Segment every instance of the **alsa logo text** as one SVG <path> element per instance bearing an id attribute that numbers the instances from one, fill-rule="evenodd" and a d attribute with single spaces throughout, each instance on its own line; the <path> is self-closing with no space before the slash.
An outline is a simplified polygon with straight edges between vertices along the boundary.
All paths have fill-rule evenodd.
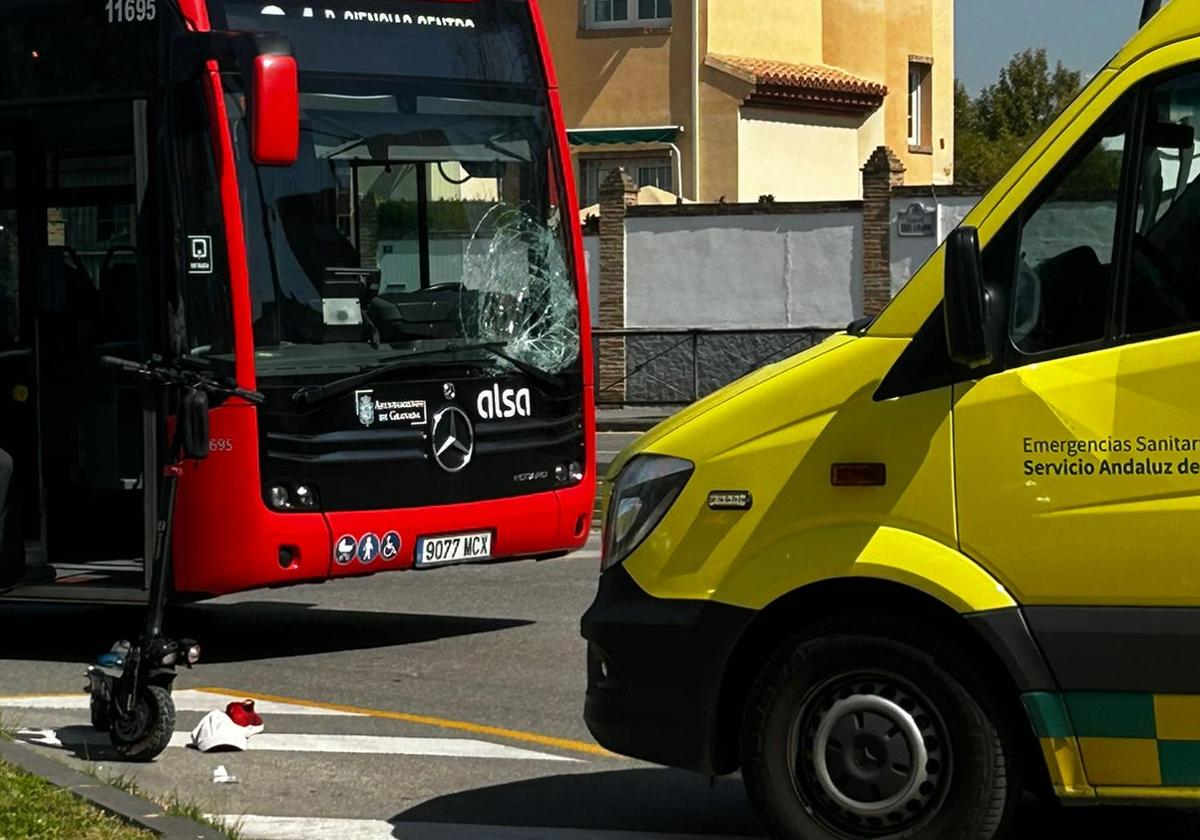
<path id="1" fill-rule="evenodd" d="M 480 392 L 477 398 L 477 409 L 479 416 L 483 419 L 494 419 L 532 416 L 531 395 L 529 388 L 513 389 L 503 389 L 497 384 L 490 389 Z"/>

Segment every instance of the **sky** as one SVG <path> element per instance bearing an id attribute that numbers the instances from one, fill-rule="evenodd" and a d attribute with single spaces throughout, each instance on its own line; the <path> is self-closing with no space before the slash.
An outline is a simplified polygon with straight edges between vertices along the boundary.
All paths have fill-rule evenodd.
<path id="1" fill-rule="evenodd" d="M 1142 6 L 1141 0 L 956 0 L 956 74 L 972 94 L 998 78 L 999 72 L 1013 55 L 1030 47 L 1046 47 L 1051 64 L 1060 59 L 1069 69 L 1083 71 L 1087 79 L 1112 57 L 1136 29 Z"/>

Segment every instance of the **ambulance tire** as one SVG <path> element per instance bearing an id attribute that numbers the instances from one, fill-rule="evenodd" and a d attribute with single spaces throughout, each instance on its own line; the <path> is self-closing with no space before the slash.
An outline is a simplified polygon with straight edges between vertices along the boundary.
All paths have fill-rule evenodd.
<path id="1" fill-rule="evenodd" d="M 749 796 L 768 834 L 779 840 L 989 840 L 1001 836 L 1021 800 L 1017 724 L 986 679 L 972 666 L 970 656 L 943 634 L 911 622 L 877 614 L 844 615 L 817 623 L 782 647 L 761 672 L 748 699 L 742 723 L 742 773 Z"/>
<path id="2" fill-rule="evenodd" d="M 126 721 L 113 720 L 109 731 L 110 739 L 117 753 L 128 761 L 150 762 L 168 748 L 175 728 L 176 710 L 169 690 L 160 686 L 148 686 L 142 692 L 138 699 L 134 715 Z"/>

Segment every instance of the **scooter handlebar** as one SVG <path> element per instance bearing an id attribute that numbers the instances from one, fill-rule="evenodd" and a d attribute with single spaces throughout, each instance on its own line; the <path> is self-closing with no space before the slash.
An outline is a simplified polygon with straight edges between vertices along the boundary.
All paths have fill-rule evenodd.
<path id="1" fill-rule="evenodd" d="M 239 388 L 233 388 L 228 391 L 231 395 L 239 397 L 255 405 L 260 405 L 266 402 L 265 395 L 260 392 Z"/>
<path id="2" fill-rule="evenodd" d="M 238 397 L 256 405 L 265 403 L 266 397 L 260 392 L 228 385 L 195 373 L 164 367 L 151 366 L 113 356 L 102 356 L 99 361 L 101 366 L 110 369 L 142 376 L 162 383 L 194 388 L 213 394 L 220 394 Z"/>
<path id="3" fill-rule="evenodd" d="M 148 370 L 140 363 L 113 356 L 104 356 L 99 359 L 102 366 L 110 369 L 133 373 L 144 373 Z"/>

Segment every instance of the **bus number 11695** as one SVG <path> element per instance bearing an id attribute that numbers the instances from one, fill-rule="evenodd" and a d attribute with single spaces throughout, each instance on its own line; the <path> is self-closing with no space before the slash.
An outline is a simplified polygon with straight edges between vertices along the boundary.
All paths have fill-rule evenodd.
<path id="1" fill-rule="evenodd" d="M 107 18 L 108 23 L 123 23 L 151 21 L 156 18 L 157 10 L 156 6 L 157 0 L 107 0 L 106 6 Z"/>

